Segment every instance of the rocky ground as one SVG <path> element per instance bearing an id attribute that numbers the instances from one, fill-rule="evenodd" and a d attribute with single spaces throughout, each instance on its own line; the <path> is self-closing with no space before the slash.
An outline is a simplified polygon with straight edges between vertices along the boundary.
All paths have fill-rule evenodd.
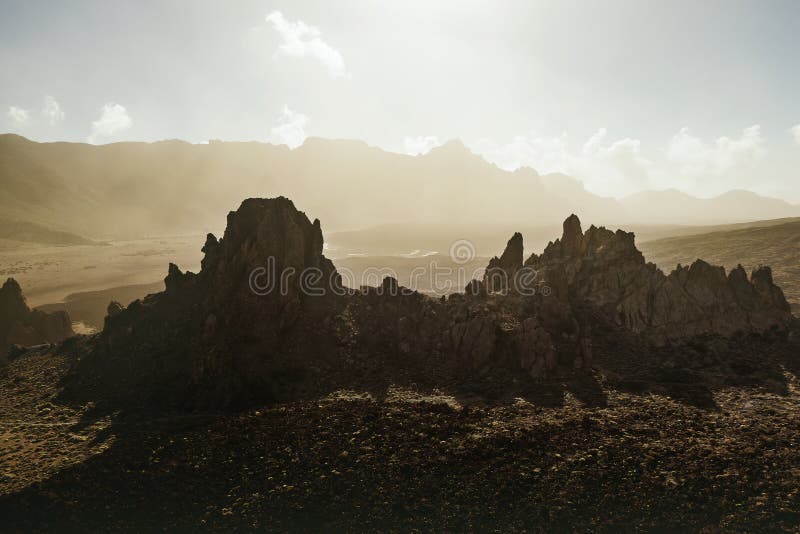
<path id="1" fill-rule="evenodd" d="M 630 233 L 591 227 L 584 233 L 575 215 L 565 220 L 562 237 L 524 262 L 522 235 L 514 234 L 501 257 L 492 258 L 483 281 L 472 280 L 463 293 L 439 300 L 402 290 L 392 277 L 360 292 L 339 291 L 336 267 L 323 254 L 322 227 L 284 199 L 247 199 L 229 218 L 223 239 L 208 234 L 198 274 L 170 264 L 163 291 L 127 306 L 110 304 L 102 333 L 25 351 L 16 346 L 0 369 L 0 531 L 270 530 L 279 531 L 792 531 L 800 526 L 800 328 L 769 269 L 725 271 L 700 261 L 666 275 L 644 260 Z M 254 266 L 272 266 L 274 273 L 318 273 L 311 282 L 299 275 L 273 292 L 252 277 Z M 532 268 L 546 285 L 532 295 L 517 284 Z"/>
<path id="2" fill-rule="evenodd" d="M 652 356 L 652 362 L 633 365 L 636 356 L 621 347 L 612 358 L 600 342 L 597 368 L 585 376 L 541 381 L 511 394 L 504 386 L 437 390 L 405 384 L 364 391 L 338 391 L 319 399 L 253 408 L 237 413 L 119 413 L 94 404 L 69 404 L 57 395 L 70 358 L 58 350 L 26 352 L 0 371 L 0 531 L 305 530 L 310 531 L 399 530 L 686 531 L 795 531 L 800 523 L 800 353 L 795 342 L 747 338 L 720 350 L 724 357 L 702 346 Z M 756 344 L 768 355 L 754 356 Z"/>

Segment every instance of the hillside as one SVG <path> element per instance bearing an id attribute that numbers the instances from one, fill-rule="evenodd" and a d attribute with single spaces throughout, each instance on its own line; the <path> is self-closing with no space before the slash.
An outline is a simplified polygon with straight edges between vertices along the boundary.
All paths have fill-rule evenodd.
<path id="1" fill-rule="evenodd" d="M 298 198 L 333 229 L 358 228 L 378 224 L 416 220 L 437 221 L 468 221 L 479 210 L 508 221 L 517 221 L 536 213 L 538 217 L 560 219 L 571 211 L 567 202 L 548 194 L 534 171 L 508 173 L 474 155 L 459 143 L 451 143 L 420 157 L 389 153 L 361 142 L 309 139 L 297 149 L 260 143 L 214 143 L 199 146 L 177 141 L 153 143 L 119 143 L 102 146 L 68 143 L 34 143 L 19 136 L 0 136 L 0 206 L 9 217 L 45 224 L 57 224 L 88 236 L 134 236 L 221 230 L 227 208 L 243 197 L 283 194 Z M 486 195 L 497 188 L 516 191 L 514 195 Z"/>
<path id="2" fill-rule="evenodd" d="M 655 263 L 663 270 L 671 270 L 678 264 L 688 265 L 698 258 L 702 258 L 714 264 L 723 265 L 729 270 L 740 263 L 749 271 L 761 265 L 771 265 L 776 283 L 781 286 L 796 315 L 800 310 L 800 221 L 795 220 L 769 226 L 747 227 L 701 234 L 666 238 L 640 243 L 640 247 L 647 258 Z"/>
<path id="3" fill-rule="evenodd" d="M 745 190 L 733 190 L 710 199 L 700 199 L 676 190 L 671 189 L 662 191 L 646 191 L 623 198 L 620 202 L 631 220 L 656 224 L 672 224 L 677 223 L 693 225 L 708 225 L 790 217 L 797 217 L 800 213 L 797 207 L 782 200 L 764 197 Z"/>
<path id="4" fill-rule="evenodd" d="M 35 223 L 20 221 L 0 219 L 0 240 L 53 245 L 89 245 L 98 243 L 84 237 L 72 233 L 54 229 Z"/>
<path id="5" fill-rule="evenodd" d="M 0 136 L 0 209 L 6 218 L 58 228 L 95 239 L 123 238 L 217 231 L 223 228 L 225 210 L 243 197 L 289 195 L 318 215 L 330 232 L 390 224 L 427 223 L 457 224 L 466 231 L 479 231 L 486 226 L 552 226 L 573 212 L 600 224 L 617 225 L 634 223 L 690 225 L 724 223 L 800 215 L 800 207 L 739 190 L 708 201 L 695 198 L 667 191 L 651 192 L 619 201 L 590 194 L 577 179 L 561 174 L 540 175 L 528 167 L 509 173 L 489 163 L 455 140 L 418 157 L 394 153 L 357 141 L 310 138 L 297 149 L 256 142 L 215 142 L 197 145 L 175 140 L 152 143 L 125 142 L 99 146 L 77 143 L 38 143 L 11 134 Z"/>

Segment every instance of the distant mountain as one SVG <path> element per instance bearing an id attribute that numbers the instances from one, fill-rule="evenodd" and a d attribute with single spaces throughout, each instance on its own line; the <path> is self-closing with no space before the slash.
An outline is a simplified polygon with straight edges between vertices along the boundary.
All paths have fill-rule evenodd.
<path id="1" fill-rule="evenodd" d="M 598 196 L 587 191 L 580 180 L 561 173 L 551 173 L 540 176 L 540 180 L 549 194 L 557 197 L 565 203 L 576 206 L 575 213 L 580 212 L 584 218 L 602 222 L 616 221 L 621 223 L 627 221 L 618 202 L 615 198 Z"/>
<path id="2" fill-rule="evenodd" d="M 256 142 L 216 142 L 195 145 L 180 141 L 149 143 L 127 142 L 99 146 L 77 143 L 36 143 L 14 134 L 0 135 L 0 208 L 4 218 L 38 224 L 93 238 L 111 238 L 219 231 L 225 226 L 221 215 L 247 197 L 288 195 L 303 209 L 318 216 L 330 231 L 358 229 L 388 224 L 451 224 L 470 231 L 490 226 L 521 227 L 556 225 L 573 211 L 599 224 L 618 225 L 640 222 L 679 224 L 709 224 L 800 215 L 800 209 L 784 202 L 738 191 L 712 200 L 702 200 L 677 192 L 645 193 L 619 201 L 587 192 L 580 181 L 562 174 L 541 175 L 527 168 L 508 173 L 473 153 L 459 141 L 452 141 L 419 156 L 391 153 L 359 141 L 310 138 L 296 149 Z"/>
<path id="3" fill-rule="evenodd" d="M 781 200 L 761 196 L 750 191 L 734 190 L 710 199 L 700 199 L 674 189 L 661 191 L 646 191 L 629 196 L 619 201 L 625 209 L 627 217 L 634 221 L 647 221 L 651 223 L 674 223 L 680 221 L 686 224 L 718 224 L 778 218 L 793 217 L 800 215 L 800 207 Z"/>
<path id="4" fill-rule="evenodd" d="M 53 229 L 39 224 L 29 222 L 0 219 L 0 239 L 5 239 L 14 241 L 56 245 L 76 245 L 80 244 L 84 245 L 99 244 L 96 242 L 72 233 Z"/>

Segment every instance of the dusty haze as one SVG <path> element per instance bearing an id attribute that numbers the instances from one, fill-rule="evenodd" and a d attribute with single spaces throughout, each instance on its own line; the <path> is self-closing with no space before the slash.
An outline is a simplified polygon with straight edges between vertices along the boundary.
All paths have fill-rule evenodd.
<path id="1" fill-rule="evenodd" d="M 800 216 L 800 207 L 745 191 L 733 191 L 712 199 L 698 199 L 677 191 L 650 191 L 618 200 L 588 193 L 579 180 L 562 174 L 540 175 L 535 169 L 523 168 L 513 172 L 504 171 L 470 151 L 460 141 L 452 141 L 419 157 L 392 153 L 359 141 L 309 139 L 295 149 L 263 143 L 213 143 L 195 145 L 179 141 L 151 143 L 117 143 L 101 146 L 71 143 L 36 143 L 14 135 L 0 136 L 0 204 L 7 221 L 33 223 L 95 239 L 109 239 L 221 231 L 225 221 L 220 217 L 247 196 L 288 196 L 324 222 L 328 233 L 402 223 L 402 234 L 428 239 L 431 225 L 439 227 L 434 233 L 480 234 L 494 229 L 499 236 L 515 228 L 554 228 L 572 212 L 596 223 L 610 226 L 665 225 L 707 225 Z"/>

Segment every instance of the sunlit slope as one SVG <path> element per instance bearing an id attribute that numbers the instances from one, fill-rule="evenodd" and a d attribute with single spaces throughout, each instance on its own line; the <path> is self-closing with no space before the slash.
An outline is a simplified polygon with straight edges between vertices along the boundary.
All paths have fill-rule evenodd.
<path id="1" fill-rule="evenodd" d="M 455 140 L 418 157 L 389 152 L 358 141 L 309 138 L 297 149 L 256 142 L 215 142 L 197 145 L 175 140 L 152 143 L 125 142 L 99 146 L 77 143 L 38 143 L 10 134 L 0 136 L 0 207 L 4 218 L 43 225 L 95 239 L 122 238 L 220 231 L 225 225 L 223 214 L 237 207 L 245 197 L 290 196 L 301 209 L 320 218 L 328 232 L 360 229 L 388 224 L 420 223 L 457 225 L 470 231 L 488 226 L 518 227 L 557 225 L 573 212 L 584 220 L 610 226 L 636 223 L 684 225 L 725 223 L 800 215 L 800 209 L 783 201 L 739 191 L 704 201 L 680 194 L 676 204 L 674 192 L 653 192 L 619 201 L 587 192 L 579 181 L 562 174 L 541 175 L 528 167 L 511 173 L 489 163 Z"/>
<path id="2" fill-rule="evenodd" d="M 696 235 L 666 238 L 638 244 L 646 258 L 665 270 L 672 270 L 678 263 L 687 265 L 699 257 L 713 264 L 723 265 L 729 270 L 740 263 L 749 271 L 762 264 L 771 266 L 776 283 L 781 286 L 795 313 L 800 312 L 800 221 L 792 221 L 780 225 L 737 229 Z"/>

